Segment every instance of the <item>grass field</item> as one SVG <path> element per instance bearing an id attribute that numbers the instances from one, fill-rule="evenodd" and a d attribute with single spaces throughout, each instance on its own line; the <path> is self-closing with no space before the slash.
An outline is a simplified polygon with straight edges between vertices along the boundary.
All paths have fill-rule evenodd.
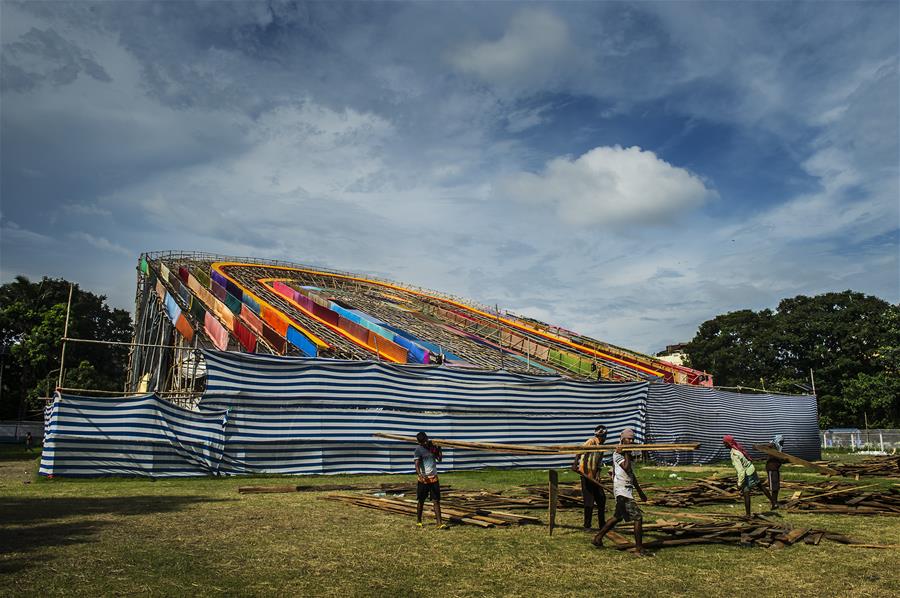
<path id="1" fill-rule="evenodd" d="M 900 596 L 900 551 L 848 547 L 824 541 L 820 546 L 796 545 L 780 551 L 712 545 L 662 549 L 652 558 L 641 559 L 613 550 L 592 548 L 589 535 L 579 530 L 581 511 L 561 510 L 560 521 L 569 526 L 549 537 L 544 526 L 486 529 L 458 526 L 445 531 L 415 528 L 414 519 L 322 500 L 323 493 L 238 495 L 238 485 L 285 483 L 281 478 L 234 478 L 149 481 L 144 479 L 44 480 L 36 478 L 37 455 L 8 449 L 0 451 L 0 595 L 143 595 L 454 596 L 585 596 L 603 594 L 666 596 L 824 596 Z M 900 543 L 900 518 L 798 515 L 784 517 L 794 524 L 827 528 L 872 543 Z M 442 484 L 459 488 L 509 490 L 517 484 L 547 481 L 547 471 L 488 471 L 442 475 Z M 659 485 L 683 483 L 668 476 L 674 471 L 684 478 L 702 477 L 725 468 L 644 468 L 638 472 L 641 480 Z M 411 480 L 409 476 L 332 476 L 289 479 L 303 484 Z M 783 478 L 822 479 L 797 468 L 787 467 Z M 562 472 L 561 481 L 575 480 L 574 473 Z M 760 495 L 753 507 L 761 510 L 765 499 Z M 719 505 L 716 511 L 741 509 Z M 630 526 L 618 530 L 630 537 Z"/>

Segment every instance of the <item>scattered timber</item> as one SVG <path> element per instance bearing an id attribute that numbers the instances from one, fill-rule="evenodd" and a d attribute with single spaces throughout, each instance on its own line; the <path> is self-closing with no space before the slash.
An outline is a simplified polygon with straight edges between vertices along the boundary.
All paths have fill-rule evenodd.
<path id="1" fill-rule="evenodd" d="M 303 492 L 324 492 L 347 491 L 380 491 L 390 494 L 401 494 L 414 493 L 416 489 L 416 483 L 382 483 L 380 484 L 330 484 L 308 485 L 273 485 L 251 486 L 240 486 L 238 490 L 240 494 L 251 493 L 280 493 Z M 442 490 L 450 489 L 450 486 L 446 486 Z"/>
<path id="2" fill-rule="evenodd" d="M 693 451 L 700 447 L 700 443 L 666 444 L 617 445 L 615 444 L 586 446 L 578 445 L 527 445 L 449 440 L 430 438 L 433 443 L 443 447 L 515 454 L 580 454 L 588 452 L 610 452 L 618 449 L 628 451 Z M 416 443 L 415 437 L 384 433 L 375 433 L 373 437 Z"/>
<path id="3" fill-rule="evenodd" d="M 449 504 L 442 499 L 441 504 L 441 514 L 452 523 L 473 525 L 485 528 L 500 526 L 535 524 L 542 524 L 540 518 L 494 510 L 462 508 L 458 506 Z M 326 499 L 378 510 L 410 516 L 416 516 L 417 505 L 415 500 L 406 500 L 395 498 L 384 498 L 368 496 L 341 494 L 332 494 L 325 497 Z"/>
<path id="4" fill-rule="evenodd" d="M 791 512 L 900 516 L 900 489 L 894 488 L 877 490 L 878 483 L 862 485 L 834 480 L 818 482 L 788 481 L 783 480 L 781 486 L 783 494 L 789 497 L 782 507 Z M 712 477 L 694 481 L 690 484 L 665 488 L 654 488 L 648 504 L 673 508 L 683 508 L 720 503 L 731 503 L 742 500 L 734 477 Z"/>
<path id="5" fill-rule="evenodd" d="M 867 545 L 856 541 L 844 535 L 821 530 L 793 526 L 762 515 L 757 515 L 751 518 L 733 517 L 729 520 L 720 520 L 672 521 L 663 519 L 643 526 L 645 537 L 644 548 L 657 548 L 696 544 L 726 544 L 761 547 L 773 550 L 782 549 L 802 541 L 807 544 L 817 545 L 824 539 L 842 544 L 888 548 L 884 545 Z M 634 549 L 634 544 L 621 536 L 610 538 L 613 547 L 619 550 Z"/>
<path id="6" fill-rule="evenodd" d="M 829 466 L 837 471 L 842 476 L 859 478 L 862 477 L 900 477 L 900 455 L 891 455 L 866 458 L 862 462 L 853 464 L 833 463 L 829 463 Z"/>

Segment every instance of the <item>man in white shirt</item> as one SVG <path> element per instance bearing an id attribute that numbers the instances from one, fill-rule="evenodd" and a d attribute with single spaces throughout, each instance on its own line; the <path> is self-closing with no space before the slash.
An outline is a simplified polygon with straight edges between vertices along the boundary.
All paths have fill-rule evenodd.
<path id="1" fill-rule="evenodd" d="M 593 540 L 593 544 L 598 548 L 603 546 L 603 538 L 620 520 L 632 521 L 634 525 L 634 535 L 635 541 L 634 554 L 641 556 L 647 556 L 651 554 L 643 549 L 642 540 L 642 512 L 633 498 L 633 493 L 635 489 L 642 501 L 646 501 L 647 497 L 641 488 L 633 471 L 631 453 L 621 450 L 621 445 L 634 444 L 634 431 L 630 428 L 625 428 L 620 435 L 620 446 L 613 455 L 613 491 L 616 501 L 615 511 L 613 517 L 609 519 Z"/>

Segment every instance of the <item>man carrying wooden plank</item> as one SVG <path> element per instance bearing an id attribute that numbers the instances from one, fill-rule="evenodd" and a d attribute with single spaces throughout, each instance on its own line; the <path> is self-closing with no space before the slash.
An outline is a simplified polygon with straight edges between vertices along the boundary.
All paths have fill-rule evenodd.
<path id="1" fill-rule="evenodd" d="M 766 464 L 767 481 L 770 495 L 770 503 L 773 510 L 778 509 L 778 497 L 780 490 L 780 470 L 782 465 L 788 461 L 773 455 L 769 455 Z M 776 434 L 770 444 L 770 446 L 779 452 L 783 452 L 784 435 L 780 434 Z"/>
<path id="2" fill-rule="evenodd" d="M 603 546 L 603 538 L 620 520 L 633 521 L 635 539 L 633 552 L 639 556 L 650 556 L 650 553 L 644 550 L 642 540 L 642 520 L 643 514 L 633 498 L 633 490 L 637 491 L 642 501 L 646 501 L 647 497 L 641 488 L 632 468 L 632 455 L 619 446 L 613 454 L 613 490 L 616 501 L 616 507 L 613 517 L 609 519 L 593 540 L 593 545 L 599 548 Z M 634 430 L 626 427 L 622 432 L 620 438 L 620 445 L 634 444 Z"/>
<path id="3" fill-rule="evenodd" d="M 605 490 L 600 483 L 600 473 L 602 465 L 602 451 L 577 454 L 571 468 L 580 475 L 582 497 L 584 505 L 584 519 L 583 528 L 590 531 L 594 506 L 596 505 L 598 513 L 598 527 L 602 529 L 606 522 L 605 510 L 606 504 Z M 593 436 L 584 442 L 584 446 L 598 446 L 605 443 L 607 432 L 606 426 L 596 425 Z"/>
<path id="4" fill-rule="evenodd" d="M 447 525 L 443 524 L 440 506 L 440 486 L 437 473 L 437 465 L 442 459 L 442 452 L 439 446 L 431 442 L 425 432 L 419 432 L 416 437 L 418 444 L 414 453 L 415 468 L 417 476 L 417 527 L 423 528 L 422 517 L 425 500 L 430 496 L 436 518 L 438 529 L 446 529 Z"/>
<path id="5" fill-rule="evenodd" d="M 740 443 L 731 435 L 725 435 L 723 438 L 723 444 L 730 449 L 730 458 L 737 474 L 737 484 L 739 489 L 743 495 L 747 519 L 751 517 L 751 504 L 750 493 L 754 488 L 758 488 L 768 497 L 771 503 L 772 498 L 768 490 L 761 483 L 749 455 Z"/>

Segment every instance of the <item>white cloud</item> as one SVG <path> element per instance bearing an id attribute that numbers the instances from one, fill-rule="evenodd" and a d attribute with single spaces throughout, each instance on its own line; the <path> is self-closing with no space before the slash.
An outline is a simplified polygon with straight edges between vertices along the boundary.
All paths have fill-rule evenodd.
<path id="1" fill-rule="evenodd" d="M 122 246 L 108 240 L 107 238 L 82 231 L 68 232 L 66 236 L 71 239 L 84 242 L 93 247 L 102 251 L 107 252 L 116 253 L 124 256 L 137 258 L 138 253 L 129 250 Z"/>
<path id="2" fill-rule="evenodd" d="M 536 205 L 554 206 L 563 221 L 570 224 L 593 225 L 614 225 L 639 222 L 648 223 L 664 222 L 683 212 L 698 207 L 716 195 L 699 177 L 682 168 L 675 167 L 659 158 L 652 152 L 636 147 L 625 148 L 614 146 L 595 148 L 574 160 L 564 157 L 552 159 L 541 174 L 522 172 L 506 177 L 498 186 L 499 193 L 511 199 Z"/>
<path id="3" fill-rule="evenodd" d="M 567 24 L 561 18 L 550 12 L 538 9 L 524 9 L 515 14 L 510 20 L 508 28 L 502 37 L 494 41 L 476 41 L 462 45 L 449 55 L 448 61 L 461 72 L 478 78 L 490 84 L 502 86 L 518 87 L 542 84 L 546 84 L 558 78 L 561 69 L 568 72 L 576 58 L 570 43 Z"/>

